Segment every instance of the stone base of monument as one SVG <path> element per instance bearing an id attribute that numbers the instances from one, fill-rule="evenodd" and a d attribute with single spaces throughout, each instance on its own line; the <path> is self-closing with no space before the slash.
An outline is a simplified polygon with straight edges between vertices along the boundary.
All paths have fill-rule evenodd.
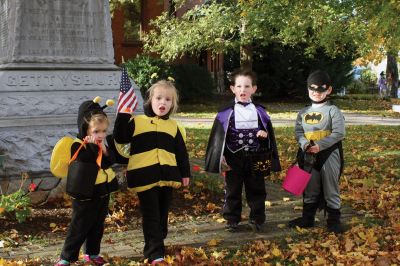
<path id="1" fill-rule="evenodd" d="M 107 99 L 118 100 L 121 75 L 121 71 L 114 63 L 114 56 L 109 1 L 105 0 L 92 1 L 82 0 L 67 1 L 61 0 L 34 1 L 29 0 L 2 0 L 0 6 L 0 154 L 7 154 L 7 159 L 0 174 L 0 188 L 7 187 L 6 193 L 10 193 L 19 186 L 22 173 L 27 173 L 31 182 L 41 182 L 41 191 L 34 194 L 42 197 L 60 182 L 49 173 L 49 164 L 52 148 L 59 139 L 68 134 L 75 136 L 78 130 L 76 122 L 79 105 L 84 101 L 94 99 L 97 95 L 103 98 L 101 105 L 105 105 Z M 117 109 L 113 107 L 104 109 L 113 121 Z M 142 97 L 137 89 L 138 104 L 142 106 Z M 143 111 L 140 107 L 137 112 Z M 113 122 L 110 127 L 111 134 Z"/>
<path id="2" fill-rule="evenodd" d="M 37 70 L 0 70 L 0 154 L 7 154 L 8 158 L 4 166 L 8 177 L 18 178 L 24 171 L 34 178 L 50 177 L 49 164 L 52 148 L 61 137 L 68 135 L 76 136 L 78 130 L 77 125 L 77 114 L 79 106 L 83 101 L 91 100 L 98 96 L 102 98 L 100 105 L 105 105 L 107 99 L 112 99 L 116 102 L 114 106 L 104 108 L 111 121 L 109 132 L 111 133 L 116 111 L 115 105 L 118 101 L 121 72 L 115 65 L 113 69 L 105 70 L 47 70 L 43 69 Z M 139 102 L 138 113 L 142 112 L 142 98 L 138 89 L 136 93 Z"/>

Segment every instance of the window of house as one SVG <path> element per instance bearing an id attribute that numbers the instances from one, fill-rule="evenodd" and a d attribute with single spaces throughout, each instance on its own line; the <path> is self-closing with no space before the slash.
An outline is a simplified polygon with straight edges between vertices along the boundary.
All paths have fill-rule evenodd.
<path id="1" fill-rule="evenodd" d="M 142 18 L 141 9 L 141 2 L 142 1 L 139 0 L 131 2 L 126 2 L 124 5 L 124 41 L 127 42 L 133 42 L 140 41 L 141 37 L 141 16 Z"/>

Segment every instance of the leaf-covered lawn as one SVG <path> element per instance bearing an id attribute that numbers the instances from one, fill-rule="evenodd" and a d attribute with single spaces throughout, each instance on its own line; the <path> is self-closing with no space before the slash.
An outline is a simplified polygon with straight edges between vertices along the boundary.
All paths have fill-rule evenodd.
<path id="1" fill-rule="evenodd" d="M 299 230 L 299 237 L 295 239 L 287 238 L 275 242 L 267 241 L 257 241 L 234 251 L 230 250 L 221 250 L 208 254 L 208 258 L 215 262 L 215 266 L 222 260 L 222 264 L 239 262 L 244 265 L 389 265 L 399 265 L 400 259 L 400 127 L 376 126 L 349 126 L 344 144 L 345 164 L 344 174 L 341 178 L 342 199 L 353 207 L 364 218 L 360 219 L 354 218 L 351 222 L 349 231 L 341 236 L 330 235 L 320 229 L 306 230 Z M 293 134 L 293 127 L 275 128 L 275 131 L 283 170 L 287 168 L 294 159 L 297 149 Z M 188 129 L 190 155 L 199 158 L 203 158 L 205 147 L 207 142 L 209 129 Z M 284 171 L 269 177 L 280 183 L 284 176 Z"/>
<path id="2" fill-rule="evenodd" d="M 258 240 L 236 248 L 223 248 L 218 241 L 210 241 L 206 247 L 198 248 L 183 246 L 171 246 L 167 248 L 167 261 L 174 265 L 400 265 L 400 126 L 348 126 L 346 138 L 344 142 L 345 168 L 341 181 L 342 198 L 345 204 L 350 205 L 359 214 L 358 218 L 353 218 L 347 225 L 348 231 L 342 235 L 327 234 L 323 227 L 309 230 L 299 229 L 296 234 L 275 240 Z M 222 195 L 221 179 L 211 178 L 196 165 L 193 169 L 195 176 L 190 189 L 183 190 L 182 195 L 187 208 L 192 209 L 194 215 L 201 215 L 206 211 L 214 213 L 220 208 L 218 201 L 211 202 L 209 191 L 214 191 L 217 198 Z M 282 166 L 285 170 L 293 160 L 297 149 L 293 134 L 293 127 L 280 127 L 275 130 Z M 187 128 L 187 140 L 190 157 L 200 165 L 204 158 L 210 128 Z M 115 210 L 112 216 L 108 217 L 108 223 L 124 223 L 124 213 L 133 205 L 137 205 L 137 198 L 118 194 L 114 200 L 119 205 L 127 204 L 126 208 Z M 145 265 L 140 261 L 134 261 L 118 257 L 110 257 L 110 265 Z M 0 260 L 0 265 L 40 265 L 49 261 L 27 261 L 21 262 Z M 281 182 L 284 176 L 284 171 L 269 177 L 276 182 Z M 179 223 L 184 218 L 172 214 L 171 219 L 173 223 Z M 129 204 L 126 200 L 134 202 Z"/>

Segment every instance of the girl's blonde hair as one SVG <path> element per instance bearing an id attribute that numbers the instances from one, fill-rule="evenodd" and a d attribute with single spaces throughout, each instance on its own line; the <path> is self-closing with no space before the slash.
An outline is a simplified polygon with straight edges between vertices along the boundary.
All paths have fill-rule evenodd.
<path id="1" fill-rule="evenodd" d="M 90 126 L 90 123 L 97 124 L 107 123 L 107 128 L 109 124 L 109 120 L 107 116 L 103 113 L 94 113 L 90 118 L 90 119 L 85 118 L 85 122 Z"/>
<path id="2" fill-rule="evenodd" d="M 171 109 L 168 114 L 169 115 L 176 113 L 178 106 L 179 97 L 178 92 L 176 88 L 172 82 L 167 80 L 160 80 L 153 84 L 147 91 L 148 98 L 147 99 L 145 103 L 146 105 L 150 105 L 151 107 L 151 101 L 154 95 L 154 89 L 158 87 L 162 87 L 168 89 L 172 92 L 172 104 Z"/>

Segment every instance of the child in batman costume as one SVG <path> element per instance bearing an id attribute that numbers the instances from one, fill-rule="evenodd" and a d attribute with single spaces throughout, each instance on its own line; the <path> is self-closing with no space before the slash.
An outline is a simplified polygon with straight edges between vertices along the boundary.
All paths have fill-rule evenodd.
<path id="1" fill-rule="evenodd" d="M 289 222 L 289 227 L 294 227 L 298 226 L 302 228 L 313 227 L 316 212 L 319 207 L 325 208 L 328 214 L 327 225 L 328 232 L 341 233 L 345 230 L 341 224 L 340 219 L 341 214 L 340 209 L 341 205 L 339 187 L 339 178 L 343 168 L 343 158 L 342 141 L 345 135 L 345 127 L 344 116 L 338 108 L 327 100 L 328 95 L 332 92 L 331 81 L 329 76 L 325 71 L 317 70 L 309 75 L 307 80 L 308 92 L 309 97 L 313 104 L 301 110 L 298 114 L 295 126 L 295 133 L 296 139 L 299 145 L 298 159 L 300 167 L 311 173 L 311 178 L 303 194 L 303 210 L 302 217 L 293 220 Z"/>

